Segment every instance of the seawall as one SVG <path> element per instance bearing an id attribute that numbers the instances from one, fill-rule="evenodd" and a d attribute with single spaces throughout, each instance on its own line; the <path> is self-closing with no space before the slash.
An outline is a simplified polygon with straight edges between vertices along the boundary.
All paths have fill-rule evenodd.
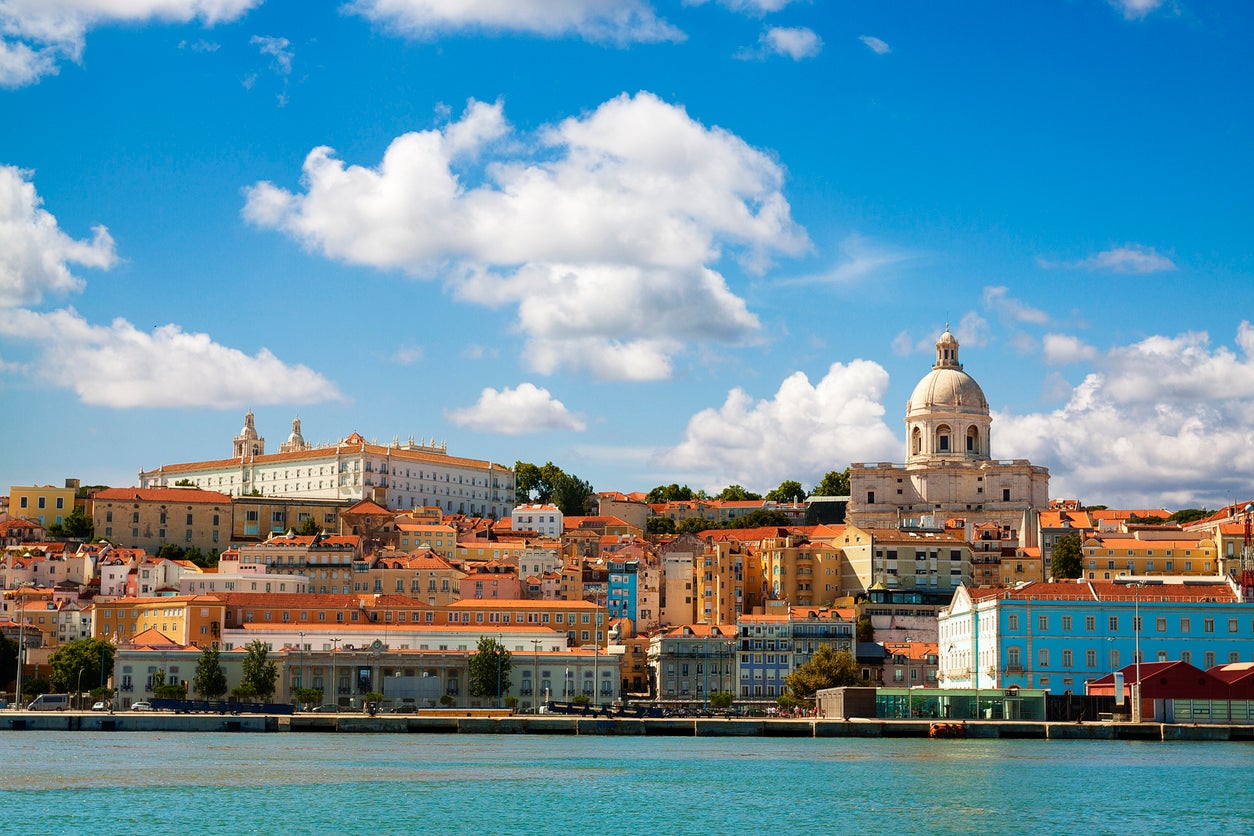
<path id="1" fill-rule="evenodd" d="M 1007 721 L 973 721 L 934 731 L 937 724 L 929 721 L 858 719 L 854 720 L 814 719 L 599 718 L 556 715 L 511 715 L 499 712 L 446 712 L 371 717 L 363 714 L 227 715 L 212 714 L 49 712 L 0 712 L 0 731 L 42 730 L 47 731 L 259 732 L 409 734 L 498 734 L 714 737 L 913 738 L 939 737 L 981 739 L 1204 741 L 1254 741 L 1254 726 L 1095 722 L 1089 724 Z"/>

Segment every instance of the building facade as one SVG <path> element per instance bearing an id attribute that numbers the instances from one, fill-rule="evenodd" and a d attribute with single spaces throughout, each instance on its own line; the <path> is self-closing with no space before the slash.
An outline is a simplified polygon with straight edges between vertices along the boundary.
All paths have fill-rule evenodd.
<path id="1" fill-rule="evenodd" d="M 185 549 L 196 548 L 208 554 L 228 548 L 232 532 L 233 508 L 230 497 L 216 491 L 179 486 L 175 487 L 108 488 L 94 492 L 91 497 L 92 519 L 95 534 L 121 546 L 144 549 L 155 554 L 163 545 L 172 544 Z"/>

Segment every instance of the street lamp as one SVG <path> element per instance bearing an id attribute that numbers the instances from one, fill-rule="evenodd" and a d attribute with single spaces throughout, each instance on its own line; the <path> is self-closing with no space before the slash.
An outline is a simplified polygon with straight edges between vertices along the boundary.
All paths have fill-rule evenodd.
<path id="1" fill-rule="evenodd" d="M 330 687 L 332 694 L 334 703 L 338 710 L 338 691 L 336 677 L 336 652 L 340 638 L 332 638 L 331 669 Z"/>
<path id="2" fill-rule="evenodd" d="M 82 685 L 82 675 L 85 668 L 80 666 L 77 677 L 76 696 L 77 710 L 81 711 L 82 699 L 81 701 Z"/>
<path id="3" fill-rule="evenodd" d="M 538 658 L 539 648 L 543 641 L 538 639 L 534 639 L 530 641 L 533 645 L 533 669 L 532 692 L 532 707 L 538 712 L 539 687 L 538 672 Z"/>
<path id="4" fill-rule="evenodd" d="M 14 708 L 21 708 L 23 661 L 25 647 L 24 636 L 25 612 L 21 600 L 21 588 L 15 591 L 15 600 L 19 605 L 18 609 L 19 617 L 19 641 L 17 661 L 17 671 L 15 683 Z"/>
<path id="5" fill-rule="evenodd" d="M 1139 641 L 1141 627 L 1139 613 L 1139 590 L 1142 584 L 1138 581 L 1130 584 L 1134 591 L 1134 650 L 1135 680 L 1133 688 L 1134 699 L 1132 705 L 1131 718 L 1133 723 L 1140 723 L 1142 719 L 1141 692 L 1141 671 L 1140 667 L 1141 655 Z"/>
<path id="6" fill-rule="evenodd" d="M 502 693 L 502 664 L 504 649 L 502 642 L 502 636 L 498 634 L 496 650 L 497 662 L 497 684 L 498 710 L 502 707 L 503 696 Z"/>
<path id="7" fill-rule="evenodd" d="M 298 683 L 298 688 L 303 690 L 305 679 L 305 672 L 303 660 L 303 649 L 305 633 L 301 630 L 299 633 L 300 644 L 298 648 L 298 653 L 300 673 Z"/>

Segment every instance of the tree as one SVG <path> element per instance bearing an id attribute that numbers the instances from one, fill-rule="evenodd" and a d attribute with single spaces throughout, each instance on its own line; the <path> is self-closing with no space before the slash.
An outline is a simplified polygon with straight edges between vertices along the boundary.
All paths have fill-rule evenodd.
<path id="1" fill-rule="evenodd" d="M 785 480 L 775 489 L 766 494 L 765 500 L 780 503 L 790 503 L 794 501 L 804 500 L 808 495 L 800 483 L 794 480 Z"/>
<path id="2" fill-rule="evenodd" d="M 729 528 L 781 527 L 790 525 L 792 521 L 788 515 L 781 511 L 773 509 L 757 509 L 739 517 L 725 521 L 718 527 Z"/>
<path id="3" fill-rule="evenodd" d="M 836 650 L 831 644 L 822 644 L 807 662 L 800 666 L 785 679 L 789 691 L 797 700 L 812 700 L 818 690 L 836 687 L 857 685 L 860 681 L 855 660 L 849 652 L 844 650 Z"/>
<path id="4" fill-rule="evenodd" d="M 52 669 L 51 683 L 57 692 L 68 692 L 78 687 L 80 682 L 88 687 L 99 686 L 112 672 L 115 647 L 112 643 L 101 639 L 83 639 L 63 644 L 48 659 Z"/>
<path id="5" fill-rule="evenodd" d="M 676 526 L 675 521 L 667 517 L 649 517 L 646 522 L 646 531 L 650 534 L 672 534 L 676 533 Z"/>
<path id="6" fill-rule="evenodd" d="M 698 533 L 710 529 L 719 527 L 716 523 L 699 517 L 688 517 L 681 520 L 676 523 L 675 529 L 677 533 Z"/>
<path id="7" fill-rule="evenodd" d="M 93 537 L 93 528 L 91 520 L 81 509 L 76 508 L 61 522 L 48 525 L 47 532 L 50 536 L 87 541 Z"/>
<path id="8" fill-rule="evenodd" d="M 22 686 L 22 696 L 29 699 L 54 690 L 51 683 L 47 678 L 41 676 L 37 676 L 29 679 L 24 679 Z"/>
<path id="9" fill-rule="evenodd" d="M 268 646 L 260 640 L 255 640 L 247 645 L 245 658 L 242 663 L 242 675 L 240 689 L 247 689 L 262 701 L 268 701 L 274 692 L 278 674 L 276 662 L 267 659 Z"/>
<path id="10" fill-rule="evenodd" d="M 321 528 L 315 516 L 311 514 L 305 518 L 297 528 L 296 534 L 306 536 L 315 536 L 320 533 Z"/>
<path id="11" fill-rule="evenodd" d="M 184 478 L 177 480 L 174 484 L 175 487 L 196 487 L 196 483 L 190 479 Z"/>
<path id="12" fill-rule="evenodd" d="M 863 615 L 856 623 L 856 633 L 858 642 L 869 643 L 874 641 L 874 629 L 871 617 Z"/>
<path id="13" fill-rule="evenodd" d="M 681 486 L 674 483 L 664 486 L 658 486 L 649 491 L 645 500 L 650 504 L 659 504 L 678 501 L 691 501 L 694 497 L 693 491 L 687 485 Z"/>
<path id="14" fill-rule="evenodd" d="M 296 690 L 294 695 L 299 705 L 304 706 L 315 705 L 320 705 L 322 701 L 323 691 L 321 688 L 300 688 Z"/>
<path id="15" fill-rule="evenodd" d="M 193 687 L 196 694 L 206 699 L 213 700 L 219 699 L 229 690 L 225 674 L 220 663 L 219 653 L 216 648 L 208 647 L 202 650 L 193 679 Z"/>
<path id="16" fill-rule="evenodd" d="M 842 471 L 829 471 L 811 491 L 811 496 L 849 496 L 851 492 L 849 467 Z"/>
<path id="17" fill-rule="evenodd" d="M 511 655 L 503 645 L 490 636 L 480 636 L 476 650 L 469 663 L 468 691 L 472 696 L 498 698 L 511 688 L 510 673 L 512 668 Z"/>
<path id="18" fill-rule="evenodd" d="M 17 667 L 18 643 L 0 634 L 0 690 L 6 689 L 9 684 L 15 682 Z"/>
<path id="19" fill-rule="evenodd" d="M 710 694 L 709 699 L 710 706 L 716 709 L 725 709 L 730 708 L 734 701 L 734 697 L 731 693 L 723 692 L 715 692 Z"/>
<path id="20" fill-rule="evenodd" d="M 186 697 L 187 689 L 180 683 L 176 682 L 166 683 L 164 670 L 159 670 L 154 675 L 151 689 L 155 697 L 166 699 L 182 699 Z"/>
<path id="21" fill-rule="evenodd" d="M 515 465 L 516 500 L 517 504 L 542 503 L 553 503 L 567 516 L 580 516 L 586 514 L 593 489 L 590 483 L 565 472 L 550 461 L 541 467 L 530 463 L 518 461 Z"/>
<path id="22" fill-rule="evenodd" d="M 1051 574 L 1054 579 L 1074 579 L 1082 576 L 1082 544 L 1078 534 L 1071 534 L 1060 538 L 1055 545 L 1051 560 Z"/>
<path id="23" fill-rule="evenodd" d="M 740 501 L 761 500 L 762 496 L 752 492 L 737 484 L 733 484 L 723 489 L 719 494 L 715 496 L 715 499 L 725 501 Z"/>
<path id="24" fill-rule="evenodd" d="M 1181 509 L 1172 514 L 1167 521 L 1182 525 L 1186 525 L 1209 516 L 1212 512 L 1204 509 Z"/>

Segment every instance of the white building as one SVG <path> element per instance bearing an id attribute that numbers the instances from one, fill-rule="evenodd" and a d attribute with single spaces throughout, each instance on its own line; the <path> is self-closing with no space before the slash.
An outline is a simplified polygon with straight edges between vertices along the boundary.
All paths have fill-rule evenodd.
<path id="1" fill-rule="evenodd" d="M 1049 470 L 1024 460 L 992 460 L 989 405 L 979 384 L 964 370 L 958 359 L 958 340 L 946 329 L 936 343 L 936 359 L 931 371 L 917 384 L 906 407 L 907 450 L 905 463 L 858 463 L 851 465 L 850 522 L 862 528 L 942 528 L 947 519 L 960 518 L 971 524 L 994 523 L 1003 533 L 1003 539 L 1017 541 L 1024 546 L 1035 545 L 1036 512 L 1048 507 Z"/>
<path id="2" fill-rule="evenodd" d="M 555 504 L 530 504 L 515 507 L 512 512 L 512 528 L 516 531 L 534 531 L 542 536 L 552 538 L 560 538 L 564 530 L 564 518 L 560 509 Z"/>
<path id="3" fill-rule="evenodd" d="M 294 421 L 292 433 L 277 453 L 265 453 L 265 439 L 256 432 L 253 414 L 248 412 L 242 429 L 233 441 L 233 456 L 227 459 L 167 465 L 139 473 L 140 488 L 173 486 L 184 479 L 203 489 L 237 497 L 257 493 L 267 496 L 345 500 L 371 500 L 393 511 L 423 506 L 438 507 L 444 512 L 500 518 L 509 515 L 515 504 L 514 472 L 508 467 L 488 461 L 449 456 L 446 445 L 430 441 L 380 444 L 369 442 L 355 433 L 339 441 L 321 445 L 307 444 L 301 435 L 299 421 Z"/>

